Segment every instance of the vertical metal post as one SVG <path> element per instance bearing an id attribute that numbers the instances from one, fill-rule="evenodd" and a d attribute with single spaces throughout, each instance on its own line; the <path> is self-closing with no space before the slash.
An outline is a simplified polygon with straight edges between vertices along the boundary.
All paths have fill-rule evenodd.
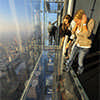
<path id="1" fill-rule="evenodd" d="M 71 0 L 67 1 L 69 0 L 64 0 L 64 4 L 63 13 L 63 17 L 67 14 L 71 15 L 72 16 L 73 9 L 74 1 L 75 0 Z"/>
<path id="2" fill-rule="evenodd" d="M 45 0 L 44 1 L 44 33 L 43 36 L 44 34 L 43 38 L 44 36 L 43 40 L 44 42 L 43 44 L 45 45 Z"/>
<path id="3" fill-rule="evenodd" d="M 41 14 L 41 25 L 40 23 L 41 27 L 41 41 L 42 43 L 41 48 L 43 51 L 43 21 L 42 23 L 43 17 L 43 11 L 42 7 L 43 3 L 42 0 L 40 0 L 41 8 L 40 6 L 41 11 L 40 9 L 41 13 L 40 16 Z"/>
<path id="4" fill-rule="evenodd" d="M 63 68 L 64 56 L 65 48 L 68 37 L 69 36 L 66 36 L 64 42 L 62 51 L 61 64 L 61 75 L 62 73 Z M 67 1 L 69 0 L 64 0 L 63 15 L 62 19 L 62 21 L 67 12 Z"/>
<path id="5" fill-rule="evenodd" d="M 58 28 L 60 24 L 60 17 L 59 19 L 60 14 L 58 13 L 57 14 L 57 18 L 58 20 L 57 23 Z M 59 42 L 59 27 L 57 30 L 58 35 L 57 33 L 57 37 L 58 37 L 56 41 L 58 43 L 56 43 L 58 46 Z"/>
<path id="6" fill-rule="evenodd" d="M 72 16 L 73 9 L 74 1 L 75 0 L 69 0 L 68 7 L 67 15 L 68 14 Z"/>
<path id="7" fill-rule="evenodd" d="M 68 0 L 64 0 L 63 14 L 62 19 L 62 21 L 64 17 L 67 13 L 67 8 L 68 8 L 67 4 Z"/>
<path id="8" fill-rule="evenodd" d="M 90 17 L 91 18 L 92 18 L 95 6 L 96 2 L 96 0 L 94 0 L 93 3 L 91 10 Z"/>

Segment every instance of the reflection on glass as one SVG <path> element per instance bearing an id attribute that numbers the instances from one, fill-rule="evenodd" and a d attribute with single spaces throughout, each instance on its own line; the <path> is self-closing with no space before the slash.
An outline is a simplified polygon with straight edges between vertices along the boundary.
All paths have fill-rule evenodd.
<path id="1" fill-rule="evenodd" d="M 23 91 L 25 87 L 25 84 L 28 79 L 30 75 L 30 74 L 34 68 L 35 65 L 41 52 L 41 36 L 40 17 L 40 2 L 39 2 L 32 0 L 0 0 L 0 42 L 0 100 L 18 100 L 18 98 L 20 98 Z"/>

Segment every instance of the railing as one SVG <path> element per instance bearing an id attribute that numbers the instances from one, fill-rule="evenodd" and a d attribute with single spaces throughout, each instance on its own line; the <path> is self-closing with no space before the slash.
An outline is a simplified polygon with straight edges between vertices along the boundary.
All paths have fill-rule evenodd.
<path id="1" fill-rule="evenodd" d="M 24 90 L 20 99 L 21 100 L 25 100 L 30 87 L 30 85 L 32 81 L 33 75 L 34 77 L 35 72 L 38 67 L 38 64 L 42 55 L 42 51 L 35 66 L 33 71 L 32 71 L 29 79 L 26 84 L 26 86 Z"/>
<path id="2" fill-rule="evenodd" d="M 73 81 L 74 81 L 73 85 L 74 83 L 79 93 L 81 100 L 89 100 L 89 99 L 87 95 L 84 90 L 84 89 L 81 84 L 77 76 L 72 68 L 71 67 L 70 74 L 71 76 Z M 77 95 L 77 94 L 76 93 L 76 95 Z"/>

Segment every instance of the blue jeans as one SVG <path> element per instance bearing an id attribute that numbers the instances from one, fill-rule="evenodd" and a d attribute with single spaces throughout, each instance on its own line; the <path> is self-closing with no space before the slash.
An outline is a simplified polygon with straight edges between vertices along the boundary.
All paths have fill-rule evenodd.
<path id="1" fill-rule="evenodd" d="M 74 45 L 74 47 L 72 51 L 71 50 L 71 54 L 69 60 L 67 62 L 67 66 L 70 67 L 72 66 L 73 62 L 75 59 L 75 58 L 77 55 L 78 53 L 78 61 L 79 67 L 83 67 L 84 66 L 83 63 L 85 57 L 89 50 L 89 48 L 85 48 L 77 47 L 77 45 Z"/>

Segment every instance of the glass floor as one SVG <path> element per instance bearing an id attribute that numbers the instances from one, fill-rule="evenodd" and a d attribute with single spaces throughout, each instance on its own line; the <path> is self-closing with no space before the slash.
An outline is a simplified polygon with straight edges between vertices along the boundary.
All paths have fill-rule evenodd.
<path id="1" fill-rule="evenodd" d="M 55 46 L 48 46 L 47 48 L 46 46 L 42 53 L 39 61 L 36 67 L 37 68 L 33 70 L 36 72 L 32 73 L 31 72 L 30 78 L 26 83 L 26 85 L 23 93 L 20 100 L 88 100 L 88 98 L 78 79 L 75 73 L 74 73 L 73 69 L 68 73 L 66 72 L 61 75 L 61 79 L 59 78 L 60 62 L 60 50 Z"/>

